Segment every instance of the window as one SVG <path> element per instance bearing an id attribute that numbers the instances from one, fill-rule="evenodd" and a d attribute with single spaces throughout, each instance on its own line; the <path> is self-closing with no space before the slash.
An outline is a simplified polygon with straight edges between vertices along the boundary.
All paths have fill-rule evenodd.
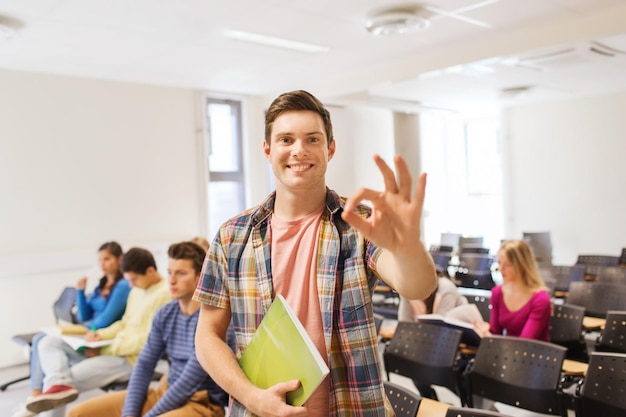
<path id="1" fill-rule="evenodd" d="M 239 101 L 208 98 L 206 110 L 207 123 L 206 147 L 208 162 L 209 180 L 208 185 L 209 237 L 213 237 L 217 232 L 221 224 L 229 218 L 244 210 L 245 202 L 245 190 L 243 166 L 241 105 Z"/>
<path id="2" fill-rule="evenodd" d="M 422 114 L 420 118 L 422 157 L 422 169 L 428 173 L 427 197 L 425 201 L 424 236 L 426 245 L 439 244 L 442 231 L 460 233 L 467 236 L 484 236 L 484 246 L 494 251 L 499 247 L 500 240 L 503 236 L 504 222 L 502 203 L 501 159 L 498 138 L 499 123 L 497 117 L 466 119 L 457 114 L 433 112 Z"/>

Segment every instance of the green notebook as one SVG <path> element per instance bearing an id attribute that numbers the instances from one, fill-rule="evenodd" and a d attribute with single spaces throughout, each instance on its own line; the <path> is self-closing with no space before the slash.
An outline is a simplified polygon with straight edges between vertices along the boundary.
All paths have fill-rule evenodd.
<path id="1" fill-rule="evenodd" d="M 301 407 L 330 371 L 328 367 L 299 320 L 282 295 L 277 295 L 248 346 L 239 359 L 239 363 L 244 372 L 255 385 L 265 389 L 277 383 L 297 379 L 301 382 L 297 390 L 287 393 L 287 404 Z"/>

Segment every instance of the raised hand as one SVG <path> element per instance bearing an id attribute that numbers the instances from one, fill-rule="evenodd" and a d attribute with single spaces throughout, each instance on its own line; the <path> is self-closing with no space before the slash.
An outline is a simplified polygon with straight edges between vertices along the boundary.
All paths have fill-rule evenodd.
<path id="1" fill-rule="evenodd" d="M 426 174 L 422 173 L 418 178 L 416 189 L 412 192 L 412 179 L 407 165 L 402 157 L 396 156 L 394 160 L 398 178 L 381 157 L 375 154 L 374 159 L 384 178 L 385 190 L 381 192 L 365 188 L 360 189 L 347 200 L 341 217 L 360 232 L 367 239 L 383 250 L 376 263 L 376 269 L 380 277 L 403 296 L 409 299 L 423 299 L 433 292 L 437 283 L 434 264 L 421 239 L 421 220 L 425 195 Z M 353 211 L 364 199 L 372 203 L 372 215 L 366 219 L 361 217 Z"/>
<path id="2" fill-rule="evenodd" d="M 360 231 L 366 238 L 378 246 L 392 252 L 397 256 L 410 256 L 418 247 L 420 241 L 420 225 L 424 201 L 426 181 L 426 174 L 422 173 L 418 178 L 416 190 L 412 192 L 412 179 L 407 164 L 401 156 L 396 156 L 394 160 L 398 176 L 397 180 L 392 170 L 380 156 L 375 155 L 374 160 L 384 178 L 385 188 L 382 192 L 362 187 L 347 200 L 342 216 L 344 220 Z M 372 215 L 365 220 L 354 212 L 355 207 L 364 200 L 370 201 L 372 205 Z"/>

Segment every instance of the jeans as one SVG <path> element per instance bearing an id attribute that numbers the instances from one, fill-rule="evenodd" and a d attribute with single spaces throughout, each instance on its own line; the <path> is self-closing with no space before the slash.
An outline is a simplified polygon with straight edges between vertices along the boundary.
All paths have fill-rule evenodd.
<path id="1" fill-rule="evenodd" d="M 108 355 L 97 356 L 88 358 L 83 354 L 76 351 L 63 341 L 61 336 L 47 335 L 38 342 L 40 365 L 44 375 L 44 386 L 46 390 L 53 385 L 68 385 L 73 386 L 80 392 L 96 389 L 118 380 L 128 380 L 132 371 L 132 366 L 125 357 Z M 60 407 L 52 414 L 63 416 L 65 407 Z"/>
<path id="2" fill-rule="evenodd" d="M 38 351 L 39 341 L 47 334 L 43 332 L 38 332 L 33 338 L 31 342 L 30 355 L 30 386 L 31 390 L 42 390 L 44 377 L 43 371 L 41 368 L 39 355 Z"/>

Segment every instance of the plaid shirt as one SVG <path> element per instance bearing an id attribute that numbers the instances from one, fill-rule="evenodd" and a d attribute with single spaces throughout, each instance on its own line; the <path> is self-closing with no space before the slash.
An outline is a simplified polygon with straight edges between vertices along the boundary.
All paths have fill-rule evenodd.
<path id="1" fill-rule="evenodd" d="M 373 317 L 372 294 L 378 279 L 375 263 L 381 251 L 340 218 L 344 201 L 333 191 L 327 190 L 325 210 L 321 221 L 317 265 L 317 281 L 330 372 L 330 416 L 392 416 L 393 412 L 385 396 L 382 382 L 377 339 Z M 239 353 L 245 349 L 273 300 L 273 291 L 270 252 L 270 218 L 275 198 L 274 192 L 259 206 L 245 212 L 222 225 L 207 254 L 202 277 L 194 296 L 197 301 L 221 308 L 230 308 Z M 241 404 L 233 399 L 229 412 L 231 416 L 250 416 Z M 369 215 L 369 208 L 360 205 L 357 210 L 365 217 Z"/>

